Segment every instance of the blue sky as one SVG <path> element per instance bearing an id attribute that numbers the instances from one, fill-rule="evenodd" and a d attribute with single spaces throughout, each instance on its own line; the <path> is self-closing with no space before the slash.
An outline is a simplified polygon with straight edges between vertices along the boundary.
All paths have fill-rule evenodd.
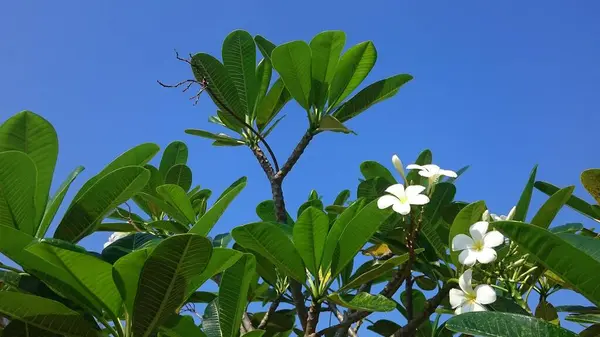
<path id="1" fill-rule="evenodd" d="M 365 84 L 399 73 L 410 73 L 416 78 L 395 96 L 348 123 L 359 135 L 320 134 L 287 179 L 284 187 L 291 214 L 314 187 L 329 203 L 341 189 L 356 190 L 360 162 L 374 159 L 391 167 L 390 158 L 395 152 L 408 165 L 425 147 L 433 150 L 435 163 L 452 170 L 471 163 L 471 169 L 460 179 L 458 198 L 466 201 L 486 200 L 493 213 L 506 213 L 516 202 L 533 165 L 539 164 L 538 178 L 560 186 L 577 185 L 576 194 L 590 201 L 578 180 L 582 170 L 599 166 L 598 158 L 590 154 L 598 142 L 600 100 L 597 81 L 600 76 L 600 24 L 597 19 L 600 3 L 592 0 L 570 1 L 435 1 L 353 2 L 307 0 L 249 2 L 167 1 L 13 1 L 0 3 L 0 121 L 26 108 L 40 114 L 53 123 L 59 133 L 60 151 L 54 187 L 78 164 L 86 167 L 75 188 L 124 150 L 144 142 L 155 142 L 163 148 L 174 139 L 188 143 L 195 183 L 219 193 L 240 176 L 247 175 L 250 183 L 215 230 L 225 232 L 237 225 L 255 220 L 254 206 L 270 196 L 267 180 L 247 148 L 213 148 L 208 141 L 182 133 L 187 127 L 221 131 L 206 120 L 215 111 L 207 96 L 196 107 L 178 90 L 161 88 L 155 81 L 175 82 L 190 77 L 189 69 L 174 59 L 174 48 L 184 54 L 203 51 L 218 55 L 226 33 L 239 28 L 265 36 L 277 44 L 296 39 L 308 40 L 321 30 L 338 29 L 347 32 L 347 46 L 371 39 L 378 50 L 378 62 Z M 305 115 L 294 102 L 286 108 L 287 116 L 269 139 L 281 162 L 285 160 L 306 127 Z M 555 224 L 590 221 L 567 209 L 560 214 Z M 107 235 L 97 234 L 83 241 L 86 247 L 99 250 Z M 536 192 L 533 205 L 536 210 L 546 197 Z M 557 302 L 569 302 L 570 297 L 558 296 Z"/>

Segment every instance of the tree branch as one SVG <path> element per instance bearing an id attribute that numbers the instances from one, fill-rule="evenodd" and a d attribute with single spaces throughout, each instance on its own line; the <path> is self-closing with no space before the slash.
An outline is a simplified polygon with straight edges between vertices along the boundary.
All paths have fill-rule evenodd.
<path id="1" fill-rule="evenodd" d="M 268 321 L 270 317 L 277 309 L 280 303 L 281 299 L 281 295 L 280 294 L 271 304 L 268 310 L 258 326 L 257 329 L 264 330 L 268 323 Z"/>
<path id="2" fill-rule="evenodd" d="M 393 336 L 396 337 L 410 337 L 414 336 L 417 328 L 430 317 L 448 294 L 452 287 L 450 284 L 446 284 L 439 292 L 426 302 L 425 307 L 423 311 L 420 315 L 409 321 L 406 325 L 395 332 Z"/>
<path id="3" fill-rule="evenodd" d="M 275 180 L 282 180 L 288 174 L 304 152 L 310 142 L 314 136 L 313 130 L 309 129 L 304 135 L 301 139 L 284 165 L 281 170 L 276 170 L 278 171 L 275 176 Z"/>
<path id="4" fill-rule="evenodd" d="M 319 320 L 320 310 L 320 304 L 315 300 L 313 300 L 313 301 L 308 312 L 307 322 L 306 325 L 305 332 L 305 336 L 309 336 L 315 332 Z"/>
<path id="5" fill-rule="evenodd" d="M 339 321 L 339 322 L 343 322 L 344 320 L 344 315 L 340 312 L 335 304 L 331 302 L 328 302 L 329 307 L 331 311 L 335 314 Z M 348 330 L 348 334 L 352 337 L 357 337 L 357 334 L 355 330 L 351 327 L 349 327 Z"/>

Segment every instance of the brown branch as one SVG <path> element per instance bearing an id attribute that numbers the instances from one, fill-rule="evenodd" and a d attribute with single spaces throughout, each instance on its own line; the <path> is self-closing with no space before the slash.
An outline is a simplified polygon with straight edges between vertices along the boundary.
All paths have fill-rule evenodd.
<path id="1" fill-rule="evenodd" d="M 446 284 L 439 292 L 426 302 L 425 307 L 423 311 L 420 315 L 409 321 L 406 325 L 395 332 L 393 336 L 396 337 L 410 337 L 414 336 L 417 328 L 430 317 L 448 294 L 452 287 L 450 284 Z"/>
<path id="2" fill-rule="evenodd" d="M 258 326 L 257 329 L 264 330 L 268 323 L 268 321 L 270 317 L 277 309 L 281 301 L 281 296 L 278 296 L 270 305 L 268 310 Z"/>
<path id="3" fill-rule="evenodd" d="M 332 302 L 328 302 L 329 307 L 330 309 L 335 315 L 338 318 L 339 322 L 343 322 L 344 320 L 344 316 L 338 309 L 336 305 Z M 351 327 L 350 326 L 347 330 L 348 334 L 352 337 L 357 337 L 357 334 L 355 330 Z"/>
<path id="4" fill-rule="evenodd" d="M 276 180 L 283 180 L 297 162 L 314 136 L 314 133 L 312 129 L 309 129 L 304 135 L 301 139 L 284 165 L 281 170 L 276 170 L 278 171 L 275 177 Z"/>
<path id="5" fill-rule="evenodd" d="M 307 323 L 306 322 L 305 332 L 305 336 L 309 336 L 312 334 L 314 334 L 319 320 L 320 310 L 320 304 L 316 302 L 318 301 L 313 300 L 313 301 L 308 312 Z"/>

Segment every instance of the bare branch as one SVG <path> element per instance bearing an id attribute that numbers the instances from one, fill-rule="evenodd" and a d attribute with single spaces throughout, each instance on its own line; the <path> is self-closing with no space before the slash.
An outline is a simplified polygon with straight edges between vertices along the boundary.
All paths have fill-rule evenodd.
<path id="1" fill-rule="evenodd" d="M 436 309 L 441 303 L 448 294 L 452 287 L 450 284 L 446 284 L 439 292 L 426 302 L 425 307 L 422 313 L 418 316 L 411 320 L 403 327 L 395 332 L 393 336 L 396 337 L 412 337 L 416 331 L 416 329 L 434 313 Z"/>
<path id="2" fill-rule="evenodd" d="M 270 317 L 277 309 L 279 305 L 281 300 L 281 296 L 278 296 L 270 305 L 268 310 L 263 318 L 257 328 L 258 329 L 264 330 L 268 323 Z"/>

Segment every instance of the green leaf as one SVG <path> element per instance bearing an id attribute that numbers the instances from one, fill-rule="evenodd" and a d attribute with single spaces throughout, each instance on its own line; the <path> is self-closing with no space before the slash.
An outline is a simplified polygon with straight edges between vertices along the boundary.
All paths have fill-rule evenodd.
<path id="1" fill-rule="evenodd" d="M 365 292 L 361 292 L 355 295 L 332 293 L 327 298 L 331 301 L 346 308 L 357 310 L 363 310 L 377 312 L 388 312 L 396 309 L 396 303 L 393 301 L 382 295 L 373 295 Z"/>
<path id="2" fill-rule="evenodd" d="M 144 232 L 136 232 L 121 238 L 115 241 L 102 250 L 102 256 L 103 260 L 113 264 L 122 257 L 130 253 L 147 247 L 154 242 L 160 242 L 160 237 Z"/>
<path id="3" fill-rule="evenodd" d="M 579 337 L 596 337 L 600 336 L 600 324 L 593 324 L 588 327 L 580 332 Z"/>
<path id="4" fill-rule="evenodd" d="M 258 128 L 262 131 L 270 123 L 283 107 L 288 102 L 291 100 L 291 95 L 285 86 L 282 79 L 278 78 L 274 83 L 263 99 L 259 103 L 257 107 L 257 121 L 256 121 Z"/>
<path id="5" fill-rule="evenodd" d="M 212 246 L 209 240 L 201 236 L 192 234 L 180 234 L 165 239 L 153 250 L 143 266 L 140 276 L 138 289 L 134 303 L 132 319 L 132 332 L 135 337 L 147 337 L 153 334 L 158 327 L 183 303 L 186 297 L 186 289 L 191 278 L 204 271 L 210 259 L 212 252 Z"/>
<path id="6" fill-rule="evenodd" d="M 295 324 L 295 317 L 296 311 L 293 309 L 285 309 L 276 311 L 269 316 L 268 325 L 267 323 L 266 329 L 267 333 L 263 336 L 268 337 L 285 337 L 289 336 L 290 332 Z M 261 321 L 264 317 L 266 313 L 264 312 L 256 312 L 251 317 L 251 321 L 254 326 L 258 326 Z"/>
<path id="7" fill-rule="evenodd" d="M 263 330 L 255 330 L 248 332 L 242 335 L 242 337 L 262 337 L 265 333 L 265 331 Z"/>
<path id="8" fill-rule="evenodd" d="M 355 117 L 372 106 L 380 102 L 392 97 L 397 94 L 401 86 L 413 79 L 412 75 L 404 74 L 400 74 L 374 83 L 363 89 L 337 109 L 333 114 L 340 122 L 345 122 Z"/>
<path id="9" fill-rule="evenodd" d="M 230 204 L 245 187 L 247 181 L 246 177 L 242 177 L 232 184 L 217 200 L 212 206 L 203 216 L 199 218 L 189 232 L 203 235 L 207 235 L 217 222 Z"/>
<path id="10" fill-rule="evenodd" d="M 256 44 L 261 52 L 264 58 L 272 62 L 271 57 L 271 55 L 273 50 L 277 46 L 262 36 L 258 35 L 254 38 Z"/>
<path id="11" fill-rule="evenodd" d="M 556 325 L 560 325 L 559 322 L 559 317 L 557 312 L 555 308 L 552 304 L 541 298 L 535 310 L 535 317 L 539 318 Z M 568 321 L 568 316 L 567 319 Z"/>
<path id="12" fill-rule="evenodd" d="M 22 293 L 6 291 L 0 292 L 0 312 L 4 314 L 32 325 L 36 327 L 57 333 L 75 337 L 97 337 L 101 336 L 100 331 L 96 330 L 83 316 L 67 307 L 61 303 L 48 299 L 32 295 Z"/>
<path id="13" fill-rule="evenodd" d="M 206 334 L 195 324 L 194 319 L 190 316 L 184 316 L 173 314 L 167 320 L 159 329 L 160 333 L 170 337 L 206 337 Z"/>
<path id="14" fill-rule="evenodd" d="M 600 308 L 593 306 L 570 305 L 564 305 L 566 306 L 557 306 L 556 308 L 557 312 L 563 312 L 582 313 L 593 313 L 600 314 Z"/>
<path id="15" fill-rule="evenodd" d="M 204 331 L 208 337 L 223 337 L 220 329 L 219 318 L 219 299 L 217 298 L 206 306 L 204 314 L 202 318 L 202 327 Z"/>
<path id="16" fill-rule="evenodd" d="M 415 162 L 415 164 L 423 166 L 423 165 L 427 165 L 432 163 L 432 154 L 430 150 L 426 149 L 420 153 L 418 157 Z M 422 177 L 418 174 L 419 170 L 410 170 L 406 177 L 407 181 L 412 185 L 420 185 L 422 181 L 426 180 L 427 178 Z"/>
<path id="17" fill-rule="evenodd" d="M 293 234 L 294 244 L 298 252 L 302 258 L 306 267 L 314 276 L 318 275 L 326 238 L 329 228 L 329 223 L 327 215 L 322 211 L 314 207 L 309 207 L 300 214 L 293 228 Z"/>
<path id="18" fill-rule="evenodd" d="M 596 221 L 600 221 L 600 212 L 595 211 L 591 205 L 582 199 L 572 195 L 566 203 L 570 207 L 582 214 L 596 220 Z M 549 183 L 541 181 L 537 181 L 534 186 L 539 190 L 544 193 L 548 195 L 552 195 L 558 191 L 559 191 L 559 188 Z"/>
<path id="19" fill-rule="evenodd" d="M 232 249 L 222 248 L 213 248 L 211 259 L 203 272 L 191 278 L 190 284 L 188 287 L 186 298 L 192 295 L 201 285 L 214 276 L 221 273 L 228 268 L 232 266 L 240 259 L 243 254 L 240 252 Z"/>
<path id="20" fill-rule="evenodd" d="M 357 196 L 360 198 L 364 198 L 368 201 L 371 201 L 377 199 L 384 194 L 386 189 L 391 185 L 385 178 L 381 177 L 377 177 L 371 179 L 365 180 L 360 182 L 357 189 Z"/>
<path id="21" fill-rule="evenodd" d="M 595 199 L 598 204 L 600 204 L 600 169 L 589 169 L 582 172 L 581 177 L 581 181 L 583 185 L 590 194 Z"/>
<path id="22" fill-rule="evenodd" d="M 317 131 L 326 131 L 339 132 L 348 134 L 349 133 L 353 133 L 353 131 L 352 131 L 345 126 L 338 120 L 334 117 L 330 115 L 324 115 L 321 120 L 318 127 Z"/>
<path id="23" fill-rule="evenodd" d="M 84 166 L 79 166 L 74 169 L 60 186 L 53 197 L 49 201 L 44 214 L 41 224 L 37 230 L 36 237 L 42 238 L 46 235 L 47 231 L 51 224 L 70 186 L 77 176 L 84 170 Z"/>
<path id="24" fill-rule="evenodd" d="M 437 288 L 438 284 L 438 283 L 430 278 L 429 278 L 424 275 L 420 275 L 422 276 L 419 276 L 414 279 L 419 288 L 426 291 L 431 291 Z"/>
<path id="25" fill-rule="evenodd" d="M 471 312 L 452 317 L 446 323 L 446 328 L 454 332 L 475 335 L 485 337 L 511 337 L 520 336 L 525 337 L 527 336 L 576 337 L 575 333 L 539 319 L 527 316 L 508 313 L 496 312 Z"/>
<path id="26" fill-rule="evenodd" d="M 237 91 L 238 97 L 243 110 L 238 112 L 247 116 L 251 116 L 254 110 L 258 89 L 258 84 L 256 76 L 256 46 L 252 37 L 248 32 L 241 30 L 235 30 L 228 35 L 223 42 L 222 55 L 224 66 L 228 73 Z"/>
<path id="27" fill-rule="evenodd" d="M 208 303 L 212 302 L 216 297 L 217 299 L 217 295 L 218 294 L 209 292 L 201 291 L 196 291 L 189 297 L 187 301 L 191 303 Z"/>
<path id="28" fill-rule="evenodd" d="M 397 182 L 390 171 L 386 167 L 375 161 L 366 161 L 360 164 L 360 170 L 362 174 L 365 178 L 367 180 L 379 177 L 385 179 L 388 183 L 392 184 L 396 184 Z"/>
<path id="29" fill-rule="evenodd" d="M 140 279 L 140 275 L 143 267 L 154 247 L 150 247 L 144 249 L 138 250 L 124 256 L 115 262 L 112 273 L 114 283 L 115 283 L 123 301 L 128 314 L 131 315 L 134 309 L 134 303 L 138 288 L 138 284 Z"/>
<path id="30" fill-rule="evenodd" d="M 55 233 L 54 238 L 60 239 L 71 242 L 77 242 L 94 231 L 95 227 L 116 207 L 126 201 L 142 189 L 146 184 L 150 176 L 149 171 L 139 166 L 130 166 L 115 170 L 99 179 L 96 184 L 89 189 L 71 204 L 65 215 L 59 225 Z"/>
<path id="31" fill-rule="evenodd" d="M 5 255 L 10 259 L 20 264 L 22 263 L 20 256 L 23 254 L 25 247 L 32 243 L 34 241 L 34 237 L 23 232 L 18 230 L 11 226 L 7 226 L 0 224 L 0 252 Z"/>
<path id="32" fill-rule="evenodd" d="M 460 251 L 452 251 L 452 241 L 455 236 L 459 234 L 465 234 L 469 236 L 469 227 L 475 223 L 481 220 L 483 214 L 487 208 L 484 201 L 478 201 L 468 205 L 461 210 L 456 217 L 450 228 L 449 242 L 449 246 L 451 250 L 451 256 L 452 262 L 457 266 L 461 265 L 458 258 Z M 495 227 L 498 222 L 494 222 Z"/>
<path id="33" fill-rule="evenodd" d="M 600 304 L 600 274 L 596 273 L 600 265 L 600 260 L 594 255 L 589 255 L 585 252 L 600 252 L 600 242 L 592 239 L 579 242 L 582 246 L 575 247 L 561 237 L 570 236 L 574 234 L 561 234 L 560 237 L 542 228 L 514 221 L 494 222 L 494 227 L 518 244 L 520 248 L 529 253 L 542 265 L 557 275 L 586 297 L 597 305 Z"/>
<path id="34" fill-rule="evenodd" d="M 50 331 L 38 328 L 32 325 L 17 320 L 13 320 L 3 329 L 0 328 L 0 336 L 7 337 L 60 337 L 63 336 Z"/>
<path id="35" fill-rule="evenodd" d="M 346 222 L 339 219 L 334 223 L 333 227 L 342 227 L 341 231 L 338 229 L 330 231 L 326 243 L 334 245 L 337 252 L 333 254 L 338 258 L 333 260 L 332 267 L 332 277 L 337 276 L 340 271 L 344 268 L 368 241 L 371 237 L 378 229 L 381 224 L 392 214 L 392 210 L 388 209 L 382 210 L 378 208 L 377 201 L 372 201 L 359 211 L 351 220 Z"/>
<path id="36" fill-rule="evenodd" d="M 367 327 L 367 329 L 376 333 L 382 336 L 383 336 L 387 337 L 392 335 L 397 331 L 401 329 L 402 327 L 396 323 L 388 320 L 383 319 L 377 321 L 373 324 Z"/>
<path id="37" fill-rule="evenodd" d="M 231 112 L 240 118 L 244 119 L 245 105 L 240 101 L 236 87 L 224 65 L 211 55 L 204 53 L 198 53 L 192 56 L 191 64 L 194 75 L 197 81 L 208 81 L 207 90 L 206 90 L 213 101 L 218 108 L 226 112 Z"/>
<path id="38" fill-rule="evenodd" d="M 370 269 L 360 275 L 356 275 L 351 278 L 348 283 L 338 290 L 341 292 L 348 290 L 357 288 L 364 284 L 376 279 L 383 275 L 392 270 L 397 266 L 404 263 L 408 260 L 408 254 L 404 254 L 399 256 L 395 256 L 389 259 L 382 263 L 377 263 Z"/>
<path id="39" fill-rule="evenodd" d="M 364 205 L 364 199 L 359 199 L 353 203 L 340 214 L 328 233 L 321 263 L 321 268 L 326 273 L 330 268 L 334 269 L 333 263 L 336 256 L 336 251 L 340 253 L 337 246 L 340 238 L 349 224 L 354 218 Z M 336 275 L 332 275 L 333 279 Z M 340 271 L 343 266 L 340 266 Z"/>
<path id="40" fill-rule="evenodd" d="M 565 317 L 565 320 L 574 322 L 583 323 L 591 323 L 596 324 L 600 323 L 600 315 L 598 314 L 576 314 L 574 315 L 569 315 Z M 556 315 L 557 319 L 558 321 L 558 315 L 557 317 Z"/>
<path id="41" fill-rule="evenodd" d="M 556 235 L 559 237 L 588 255 L 593 258 L 600 263 L 600 241 L 595 238 L 579 235 L 568 233 L 561 233 Z"/>
<path id="42" fill-rule="evenodd" d="M 158 198 L 159 196 L 156 190 L 157 187 L 164 184 L 164 178 L 157 168 L 151 165 L 147 164 L 143 167 L 150 172 L 150 177 L 147 183 L 141 191 L 145 193 Z M 162 214 L 162 210 L 159 205 L 139 195 L 134 195 L 132 199 L 136 205 L 151 217 L 156 218 L 160 218 Z M 141 219 L 133 219 L 136 221 L 142 222 L 145 220 L 140 218 Z M 120 212 L 126 214 L 130 212 L 128 212 Z M 128 218 L 123 219 L 128 221 Z"/>
<path id="43" fill-rule="evenodd" d="M 456 194 L 456 187 L 454 184 L 447 182 L 442 182 L 435 185 L 433 192 L 430 198 L 430 202 L 424 207 L 424 213 L 430 224 L 436 224 L 440 218 L 442 214 L 442 209 L 452 203 L 453 200 Z"/>
<path id="44" fill-rule="evenodd" d="M 36 234 L 38 224 L 36 221 L 37 216 L 36 207 L 36 200 L 37 176 L 35 164 L 31 158 L 23 152 L 15 151 L 0 152 L 0 224 L 12 227 L 32 236 Z"/>
<path id="45" fill-rule="evenodd" d="M 218 134 L 214 134 L 207 131 L 196 129 L 187 129 L 186 128 L 185 133 L 192 135 L 214 140 L 220 142 L 230 143 L 242 145 L 244 144 L 244 142 L 240 140 L 230 137 L 222 133 Z"/>
<path id="46" fill-rule="evenodd" d="M 303 41 L 292 41 L 276 47 L 271 54 L 273 66 L 281 77 L 292 97 L 307 111 L 311 105 L 310 97 L 311 89 L 311 50 L 309 45 Z"/>
<path id="47" fill-rule="evenodd" d="M 256 213 L 261 220 L 265 222 L 277 222 L 275 211 L 274 201 L 270 199 L 262 202 L 257 205 L 256 209 Z M 290 214 L 286 212 L 287 224 L 292 225 L 294 223 Z"/>
<path id="48" fill-rule="evenodd" d="M 243 314 L 245 312 L 247 303 L 247 295 L 250 288 L 250 284 L 255 273 L 256 263 L 254 256 L 250 254 L 244 254 L 236 263 L 224 272 L 219 289 L 219 321 L 222 334 L 225 337 L 236 337 L 239 332 Z"/>
<path id="49" fill-rule="evenodd" d="M 579 223 L 567 223 L 567 224 L 550 228 L 549 227 L 549 231 L 556 234 L 565 233 L 575 233 L 583 229 L 583 224 Z"/>
<path id="50" fill-rule="evenodd" d="M 122 300 L 115 284 L 112 279 L 112 265 L 85 252 L 80 252 L 50 244 L 46 242 L 42 242 L 31 245 L 26 250 L 48 262 L 55 270 L 49 270 L 46 268 L 38 271 L 46 273 L 82 290 L 81 295 L 85 296 L 93 303 L 97 303 L 114 316 L 118 314 L 119 309 L 122 304 Z M 61 277 L 63 272 L 67 274 L 69 279 Z"/>
<path id="51" fill-rule="evenodd" d="M 327 91 L 335 73 L 340 56 L 346 40 L 345 32 L 341 31 L 325 31 L 318 34 L 311 40 L 310 45 L 312 56 L 312 86 L 314 101 L 319 110 L 322 110 L 327 100 Z"/>
<path id="52" fill-rule="evenodd" d="M 425 311 L 427 305 L 427 301 L 424 294 L 420 290 L 412 289 L 412 317 L 416 317 Z M 427 336 L 431 336 L 432 330 L 432 325 L 428 318 L 418 327 L 418 331 L 423 335 Z M 406 290 L 400 294 L 401 301 L 405 308 L 408 308 L 408 303 Z"/>
<path id="53" fill-rule="evenodd" d="M 99 173 L 84 183 L 80 190 L 77 193 L 73 200 L 75 202 L 79 199 L 102 178 L 116 170 L 119 169 L 130 166 L 142 166 L 148 163 L 156 154 L 160 149 L 158 145 L 151 143 L 144 143 L 134 147 L 120 155 L 110 163 Z"/>
<path id="54" fill-rule="evenodd" d="M 271 82 L 272 74 L 272 70 L 273 70 L 271 62 L 267 59 L 262 59 L 259 63 L 256 70 L 256 74 L 258 86 L 257 99 L 256 109 L 259 107 L 260 103 L 266 95 L 268 91 Z M 256 116 L 256 110 L 254 116 L 254 119 Z"/>
<path id="55" fill-rule="evenodd" d="M 306 280 L 306 276 L 304 264 L 300 255 L 286 234 L 278 225 L 265 222 L 258 222 L 234 228 L 231 233 L 236 242 L 243 247 L 257 252 L 262 255 L 286 274 L 295 280 L 302 283 Z"/>
<path id="56" fill-rule="evenodd" d="M 185 192 L 189 191 L 192 184 L 192 171 L 187 165 L 183 164 L 177 164 L 179 165 L 172 166 L 167 173 L 165 177 L 165 184 L 172 184 L 180 186 Z"/>
<path id="57" fill-rule="evenodd" d="M 37 172 L 35 195 L 35 212 L 31 215 L 34 220 L 35 232 L 44 214 L 58 155 L 58 140 L 56 132 L 52 124 L 40 116 L 30 111 L 22 111 L 5 121 L 0 127 L 0 152 L 11 151 L 19 151 L 27 154 L 32 161 Z"/>
<path id="58" fill-rule="evenodd" d="M 531 315 L 511 298 L 502 296 L 497 296 L 496 301 L 490 304 L 487 304 L 486 307 L 494 311 L 504 312 L 518 314 L 522 315 L 531 316 Z"/>
<path id="59" fill-rule="evenodd" d="M 223 233 L 215 236 L 215 237 L 212 241 L 213 247 L 217 247 L 226 248 L 231 241 L 232 237 L 230 233 Z"/>
<path id="60" fill-rule="evenodd" d="M 575 187 L 571 186 L 562 189 L 553 194 L 542 206 L 536 214 L 531 221 L 531 224 L 544 228 L 549 228 L 549 226 L 565 203 L 569 200 Z"/>
<path id="61" fill-rule="evenodd" d="M 143 199 L 147 202 L 154 204 L 158 208 L 160 212 L 163 212 L 175 220 L 183 224 L 188 224 L 189 222 L 186 216 L 181 213 L 174 207 L 170 204 L 160 198 L 144 192 L 140 192 L 136 195 Z"/>
<path id="62" fill-rule="evenodd" d="M 166 177 L 170 169 L 176 165 L 182 164 L 186 164 L 188 159 L 188 154 L 189 150 L 186 144 L 180 141 L 176 141 L 169 144 L 166 148 L 161 159 L 159 166 L 159 172 L 162 177 Z"/>
<path id="63" fill-rule="evenodd" d="M 371 41 L 367 41 L 358 44 L 348 49 L 341 58 L 337 66 L 336 71 L 330 86 L 328 103 L 330 108 L 334 107 L 344 100 L 351 92 L 359 86 L 369 73 L 373 67 L 376 61 L 377 55 L 376 49 Z"/>
<path id="64" fill-rule="evenodd" d="M 184 215 L 187 220 L 186 224 L 190 224 L 195 222 L 195 213 L 189 198 L 186 193 L 184 189 L 177 185 L 169 184 L 157 187 L 157 192 L 162 196 L 164 200 L 176 209 L 179 213 Z"/>
<path id="65" fill-rule="evenodd" d="M 530 174 L 529 180 L 526 185 L 516 206 L 515 214 L 513 218 L 516 221 L 525 221 L 531 200 L 537 169 L 537 165 L 535 165 Z"/>

